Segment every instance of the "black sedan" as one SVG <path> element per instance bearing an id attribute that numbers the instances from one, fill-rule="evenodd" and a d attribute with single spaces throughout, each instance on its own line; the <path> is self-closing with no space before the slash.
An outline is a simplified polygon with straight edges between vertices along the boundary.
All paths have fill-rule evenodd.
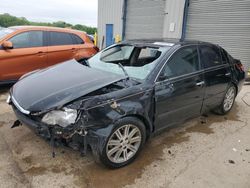
<path id="1" fill-rule="evenodd" d="M 232 57 L 220 46 L 198 41 L 178 41 L 164 40 L 158 41 L 137 40 L 120 43 L 106 48 L 87 61 L 79 63 L 73 60 L 42 70 L 30 73 L 24 76 L 11 88 L 8 103 L 11 104 L 18 119 L 13 126 L 14 127 L 24 124 L 33 129 L 36 133 L 50 141 L 52 145 L 61 143 L 85 153 L 89 146 L 97 160 L 110 167 L 116 168 L 124 166 L 132 162 L 136 157 L 147 139 L 162 129 L 179 124 L 192 117 L 198 116 L 211 109 L 220 114 L 226 114 L 233 106 L 236 95 L 240 91 L 244 81 L 245 75 L 241 62 Z"/>

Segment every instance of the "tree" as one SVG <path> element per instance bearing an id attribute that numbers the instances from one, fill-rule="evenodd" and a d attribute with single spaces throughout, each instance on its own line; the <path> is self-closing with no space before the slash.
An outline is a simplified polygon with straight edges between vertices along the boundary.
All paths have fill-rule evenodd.
<path id="1" fill-rule="evenodd" d="M 44 26 L 51 26 L 65 28 L 70 28 L 78 30 L 84 31 L 90 34 L 93 34 L 98 30 L 94 27 L 89 27 L 84 25 L 78 24 L 74 25 L 67 23 L 63 21 L 59 21 L 51 23 L 39 22 L 32 22 L 28 20 L 24 17 L 20 17 L 20 18 L 13 16 L 7 13 L 3 14 L 0 14 L 0 27 L 8 27 L 22 25 L 27 25 Z"/>

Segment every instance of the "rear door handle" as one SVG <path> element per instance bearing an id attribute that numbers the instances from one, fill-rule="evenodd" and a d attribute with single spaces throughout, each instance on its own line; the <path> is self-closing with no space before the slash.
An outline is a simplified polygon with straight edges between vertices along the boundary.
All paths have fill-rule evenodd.
<path id="1" fill-rule="evenodd" d="M 199 81 L 201 82 L 197 82 L 196 85 L 197 86 L 202 86 L 206 83 L 203 81 Z"/>
<path id="2" fill-rule="evenodd" d="M 72 48 L 71 50 L 74 54 L 75 52 L 76 54 L 77 50 L 76 48 Z"/>
<path id="3" fill-rule="evenodd" d="M 41 56 L 46 55 L 46 53 L 42 51 L 40 51 L 36 53 L 38 54 L 36 55 Z"/>
<path id="4" fill-rule="evenodd" d="M 229 72 L 224 75 L 226 76 L 230 76 L 232 74 Z"/>

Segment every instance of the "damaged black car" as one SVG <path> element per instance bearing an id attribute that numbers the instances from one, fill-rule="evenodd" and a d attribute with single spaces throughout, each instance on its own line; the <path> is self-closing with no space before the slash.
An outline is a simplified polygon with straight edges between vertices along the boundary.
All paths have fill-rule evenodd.
<path id="1" fill-rule="evenodd" d="M 204 42 L 164 40 L 159 41 L 139 40 L 134 40 L 113 45 L 103 50 L 88 60 L 80 63 L 73 60 L 45 69 L 32 72 L 25 75 L 11 88 L 8 102 L 12 107 L 18 119 L 13 126 L 26 125 L 32 129 L 39 135 L 50 141 L 51 145 L 63 144 L 79 150 L 84 154 L 89 146 L 94 155 L 95 159 L 110 167 L 116 168 L 124 166 L 132 162 L 139 153 L 146 140 L 156 133 L 168 127 L 182 123 L 186 120 L 200 115 L 209 110 L 213 110 L 221 115 L 230 111 L 234 103 L 235 98 L 243 84 L 245 75 L 241 62 L 232 57 L 220 46 Z"/>

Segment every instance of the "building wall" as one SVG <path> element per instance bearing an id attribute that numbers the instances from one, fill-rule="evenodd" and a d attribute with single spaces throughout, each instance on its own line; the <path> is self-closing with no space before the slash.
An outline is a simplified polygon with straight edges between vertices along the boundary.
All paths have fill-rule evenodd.
<path id="1" fill-rule="evenodd" d="M 247 68 L 250 68 L 250 17 L 250 0 L 242 0 L 238 1 L 234 0 L 189 0 L 188 15 L 185 35 L 187 39 L 192 39 L 206 41 L 218 44 L 222 46 L 236 58 L 240 58 Z M 127 7 L 125 27 L 125 39 L 154 38 L 181 38 L 185 0 L 127 0 Z M 99 40 L 98 45 L 100 48 L 101 41 L 106 32 L 106 24 L 114 24 L 114 38 L 116 34 L 122 36 L 123 24 L 123 5 L 125 0 L 98 0 L 98 36 Z"/>
<path id="2" fill-rule="evenodd" d="M 163 28 L 164 16 L 164 12 L 165 4 L 166 0 L 128 0 L 127 3 L 126 23 L 125 26 L 125 39 L 151 38 L 161 38 L 162 36 Z"/>
<path id="3" fill-rule="evenodd" d="M 184 12 L 185 0 L 166 0 L 165 9 L 164 23 L 163 32 L 163 38 L 177 38 L 177 39 L 181 38 L 182 30 L 183 16 Z"/>
<path id="4" fill-rule="evenodd" d="M 182 29 L 183 10 L 184 8 L 185 0 L 127 0 L 127 7 L 125 27 L 125 39 L 154 38 L 180 38 Z M 114 24 L 114 38 L 117 34 L 122 37 L 123 23 L 123 8 L 124 0 L 98 0 L 98 46 L 101 47 L 102 39 L 106 33 L 106 24 Z M 174 23 L 174 28 L 171 28 L 170 24 L 172 27 Z M 104 39 L 104 48 L 106 39 Z"/>
<path id="5" fill-rule="evenodd" d="M 189 2 L 187 23 L 186 38 L 188 39 L 192 39 L 211 42 L 219 45 L 226 49 L 234 58 L 240 59 L 246 68 L 250 68 L 250 0 L 218 0 L 214 1 L 202 0 L 190 0 Z"/>
<path id="6" fill-rule="evenodd" d="M 122 36 L 122 14 L 123 4 L 123 0 L 98 0 L 98 46 L 101 47 L 102 39 L 104 36 L 104 42 L 103 47 L 105 47 L 105 43 L 106 39 L 105 40 L 106 28 L 106 24 L 113 24 L 113 32 L 114 38 L 117 34 L 118 35 Z"/>
<path id="7" fill-rule="evenodd" d="M 185 0 L 128 0 L 127 8 L 125 32 L 125 39 L 151 38 L 181 38 L 182 28 L 182 24 L 184 8 Z"/>

